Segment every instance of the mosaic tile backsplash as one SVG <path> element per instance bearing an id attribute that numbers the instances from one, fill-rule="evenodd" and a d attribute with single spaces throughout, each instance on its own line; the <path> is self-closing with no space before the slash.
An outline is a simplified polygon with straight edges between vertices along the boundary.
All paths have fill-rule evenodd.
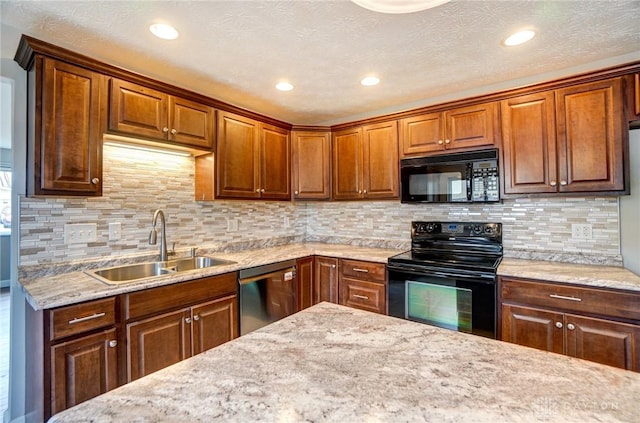
<path id="1" fill-rule="evenodd" d="M 505 200 L 503 204 L 475 205 L 408 205 L 393 201 L 363 202 L 308 202 L 304 203 L 245 201 L 195 202 L 194 197 L 194 158 L 147 152 L 136 154 L 131 150 L 113 146 L 104 146 L 103 196 L 98 198 L 21 198 L 20 265 L 30 265 L 138 254 L 148 254 L 158 251 L 158 246 L 148 245 L 148 238 L 153 212 L 162 208 L 167 218 L 167 238 L 170 246 L 175 242 L 177 250 L 198 246 L 223 249 L 231 245 L 275 244 L 306 240 L 401 248 L 408 248 L 411 220 L 476 221 L 503 222 L 505 256 L 554 259 L 567 261 L 601 262 L 605 264 L 621 264 L 620 252 L 618 199 L 614 198 L 578 197 Z M 97 227 L 96 243 L 65 244 L 64 225 L 70 223 L 95 223 Z M 593 240 L 577 241 L 571 238 L 571 223 L 590 223 L 593 228 Z M 109 226 L 110 222 L 121 222 L 121 240 L 109 241 Z M 238 231 L 228 231 L 236 222 Z"/>

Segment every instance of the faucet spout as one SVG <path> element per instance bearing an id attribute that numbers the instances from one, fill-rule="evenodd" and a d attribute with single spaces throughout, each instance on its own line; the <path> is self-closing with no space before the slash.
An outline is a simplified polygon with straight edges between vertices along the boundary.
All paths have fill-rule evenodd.
<path id="1" fill-rule="evenodd" d="M 161 240 L 160 245 L 160 261 L 167 261 L 168 257 L 167 245 L 166 236 L 166 225 L 164 213 L 159 209 L 155 211 L 152 221 L 152 230 L 149 239 L 149 245 L 155 245 L 157 240 L 156 231 L 156 227 L 158 216 L 160 219 L 161 226 L 160 229 Z"/>

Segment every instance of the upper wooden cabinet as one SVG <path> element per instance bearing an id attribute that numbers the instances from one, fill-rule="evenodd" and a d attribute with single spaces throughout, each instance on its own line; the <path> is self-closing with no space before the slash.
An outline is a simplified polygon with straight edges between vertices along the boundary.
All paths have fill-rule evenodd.
<path id="1" fill-rule="evenodd" d="M 323 132 L 301 131 L 292 131 L 292 176 L 293 198 L 301 200 L 328 200 L 331 196 L 331 133 L 327 131 Z"/>
<path id="2" fill-rule="evenodd" d="M 333 134 L 333 200 L 379 199 L 390 199 L 397 198 L 399 193 L 398 172 L 398 155 L 397 122 L 393 121 L 338 131 Z"/>
<path id="3" fill-rule="evenodd" d="M 70 64 L 36 55 L 35 65 L 29 72 L 29 98 L 28 162 L 27 166 L 28 174 L 27 195 L 98 196 L 102 194 L 102 136 L 106 114 L 108 77 Z"/>
<path id="4" fill-rule="evenodd" d="M 284 200 L 290 199 L 290 148 L 289 131 L 241 116 L 226 112 L 219 112 L 218 117 L 218 132 L 216 154 L 216 197 L 221 198 L 267 199 Z"/>
<path id="5" fill-rule="evenodd" d="M 109 130 L 113 132 L 155 139 L 203 149 L 212 149 L 214 144 L 215 110 L 211 107 L 122 80 L 114 79 L 111 82 L 109 109 Z"/>
<path id="6" fill-rule="evenodd" d="M 401 156 L 407 156 L 425 154 L 447 150 L 473 148 L 494 145 L 498 124 L 497 104 L 493 102 L 453 109 L 442 112 L 429 113 L 400 120 L 400 136 Z"/>
<path id="7" fill-rule="evenodd" d="M 501 101 L 502 115 L 504 190 L 506 194 L 572 192 L 620 191 L 625 190 L 624 179 L 623 153 L 628 135 L 623 108 L 624 103 L 622 77 L 514 98 Z"/>

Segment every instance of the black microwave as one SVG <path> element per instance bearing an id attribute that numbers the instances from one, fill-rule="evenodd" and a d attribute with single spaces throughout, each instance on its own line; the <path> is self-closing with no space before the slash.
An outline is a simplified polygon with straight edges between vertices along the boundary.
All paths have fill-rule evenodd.
<path id="1" fill-rule="evenodd" d="M 484 203 L 500 201 L 498 154 L 497 148 L 477 151 L 445 154 L 425 157 L 402 159 L 400 164 L 401 182 L 401 203 L 464 203 L 479 202 Z"/>

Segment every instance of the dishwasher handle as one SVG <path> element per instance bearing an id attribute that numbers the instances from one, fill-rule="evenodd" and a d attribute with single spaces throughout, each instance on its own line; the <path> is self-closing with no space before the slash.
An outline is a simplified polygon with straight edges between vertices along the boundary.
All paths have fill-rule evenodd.
<path id="1" fill-rule="evenodd" d="M 270 278 L 283 275 L 284 281 L 292 280 L 296 275 L 296 267 L 291 267 L 289 268 L 280 270 L 272 272 L 265 274 L 255 276 L 242 279 L 239 280 L 240 285 L 244 285 L 249 284 L 255 282 L 259 280 Z"/>

